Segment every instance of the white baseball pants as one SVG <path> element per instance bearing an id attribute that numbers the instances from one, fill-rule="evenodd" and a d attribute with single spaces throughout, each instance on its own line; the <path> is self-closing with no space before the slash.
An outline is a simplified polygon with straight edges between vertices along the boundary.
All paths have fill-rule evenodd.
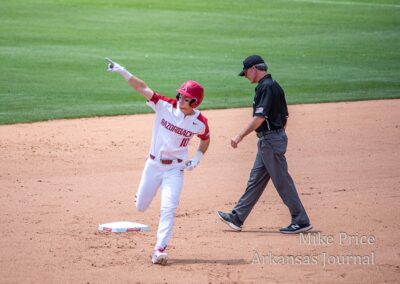
<path id="1" fill-rule="evenodd" d="M 161 164 L 160 162 L 151 159 L 147 159 L 136 196 L 135 204 L 137 209 L 142 212 L 147 209 L 157 192 L 158 188 L 160 188 L 161 194 L 161 201 L 160 218 L 155 249 L 164 249 L 167 245 L 171 237 L 173 228 L 175 211 L 178 205 L 183 182 L 183 164 L 179 163 L 168 165 Z"/>

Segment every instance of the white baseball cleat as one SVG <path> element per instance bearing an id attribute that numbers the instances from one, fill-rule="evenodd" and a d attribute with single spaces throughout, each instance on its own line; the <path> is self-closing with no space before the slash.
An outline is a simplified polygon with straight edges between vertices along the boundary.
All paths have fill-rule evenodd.
<path id="1" fill-rule="evenodd" d="M 152 259 L 152 263 L 155 264 L 166 265 L 167 263 L 168 258 L 166 253 L 160 250 L 156 250 L 153 252 Z"/>

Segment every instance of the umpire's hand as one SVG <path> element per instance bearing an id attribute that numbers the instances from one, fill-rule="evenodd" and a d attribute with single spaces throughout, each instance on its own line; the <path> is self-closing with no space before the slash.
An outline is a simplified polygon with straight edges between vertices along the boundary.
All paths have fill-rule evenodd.
<path id="1" fill-rule="evenodd" d="M 236 148 L 237 148 L 238 144 L 242 141 L 243 137 L 240 135 L 236 135 L 235 137 L 231 138 L 231 147 Z"/>

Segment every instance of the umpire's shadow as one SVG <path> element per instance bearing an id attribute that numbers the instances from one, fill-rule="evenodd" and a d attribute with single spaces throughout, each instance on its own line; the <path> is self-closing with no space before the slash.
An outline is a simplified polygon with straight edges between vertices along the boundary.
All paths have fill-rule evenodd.
<path id="1" fill-rule="evenodd" d="M 172 265 L 179 264 L 179 265 L 186 264 L 214 264 L 235 265 L 240 265 L 247 264 L 251 263 L 247 260 L 243 259 L 201 259 L 197 258 L 191 259 L 178 259 L 170 258 L 168 261 L 168 265 Z"/>
<path id="2" fill-rule="evenodd" d="M 290 234 L 284 234 L 279 231 L 279 229 L 254 229 L 250 228 L 248 229 L 243 229 L 242 231 L 238 232 L 231 230 L 223 230 L 224 233 L 241 234 L 251 233 L 268 234 L 272 236 L 297 236 L 297 237 L 302 233 Z M 311 231 L 303 232 L 303 234 L 306 234 L 311 233 L 309 234 L 321 233 L 321 231 L 319 230 L 309 230 Z"/>

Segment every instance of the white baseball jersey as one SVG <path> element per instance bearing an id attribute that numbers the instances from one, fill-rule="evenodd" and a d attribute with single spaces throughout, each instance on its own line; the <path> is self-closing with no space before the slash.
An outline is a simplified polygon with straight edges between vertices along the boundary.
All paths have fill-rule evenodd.
<path id="1" fill-rule="evenodd" d="M 178 103 L 177 99 L 173 99 L 162 96 L 157 93 L 154 93 L 151 99 L 147 103 L 156 113 L 153 129 L 150 153 L 158 159 L 185 160 L 188 153 L 188 141 L 196 134 L 201 140 L 207 140 L 209 137 L 209 129 L 206 118 L 196 109 L 194 109 L 195 114 L 186 116 L 178 107 Z"/>

